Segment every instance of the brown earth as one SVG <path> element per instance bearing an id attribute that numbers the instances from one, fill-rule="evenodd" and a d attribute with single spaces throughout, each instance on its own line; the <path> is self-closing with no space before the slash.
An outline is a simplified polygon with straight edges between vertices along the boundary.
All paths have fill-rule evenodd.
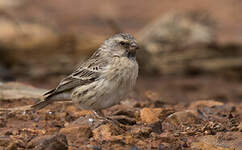
<path id="1" fill-rule="evenodd" d="M 162 80 L 157 78 L 155 82 L 151 78 L 145 83 L 138 82 L 138 89 L 129 96 L 131 97 L 119 104 L 103 111 L 104 115 L 111 119 L 96 117 L 92 112 L 84 110 L 79 110 L 69 102 L 62 102 L 53 104 L 39 111 L 35 112 L 29 110 L 29 106 L 33 104 L 41 98 L 41 94 L 43 90 L 24 85 L 25 84 L 7 83 L 0 85 L 0 107 L 0 149 L 49 149 L 53 150 L 62 149 L 158 149 L 222 149 L 220 150 L 234 149 L 238 150 L 242 148 L 241 139 L 241 122 L 242 106 L 239 102 L 222 99 L 223 102 L 214 100 L 202 99 L 195 101 L 189 97 L 195 96 L 197 91 L 203 91 L 206 87 L 205 83 L 201 88 L 193 88 L 197 83 L 189 84 L 193 79 L 187 79 L 187 81 L 176 80 L 169 84 L 179 89 L 186 93 L 188 97 L 183 96 L 177 89 L 173 88 L 172 92 L 162 95 L 165 91 L 161 85 L 159 89 L 153 85 L 162 84 Z M 196 89 L 194 95 L 189 92 Z M 228 93 L 222 93 L 230 98 Z M 217 92 L 221 92 L 220 85 Z M 179 86 L 187 87 L 181 89 Z M 214 93 L 210 90 L 211 93 L 205 92 L 208 94 Z M 163 92 L 154 92 L 160 90 Z M 165 81 L 164 85 L 168 86 Z M 153 87 L 150 86 L 152 82 Z"/>

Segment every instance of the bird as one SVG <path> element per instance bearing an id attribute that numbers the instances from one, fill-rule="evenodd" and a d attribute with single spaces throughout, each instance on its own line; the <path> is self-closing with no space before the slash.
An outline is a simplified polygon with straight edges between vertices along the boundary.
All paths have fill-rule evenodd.
<path id="1" fill-rule="evenodd" d="M 103 109 L 108 108 L 117 104 L 134 88 L 138 75 L 138 64 L 136 60 L 136 53 L 139 47 L 135 39 L 131 34 L 127 33 L 120 33 L 112 36 L 104 41 L 100 46 L 91 56 L 91 57 L 81 64 L 68 76 L 61 80 L 57 87 L 43 94 L 44 98 L 45 99 L 35 104 L 30 107 L 34 110 L 39 110 L 56 101 L 59 101 L 65 99 L 71 99 L 74 104 L 80 109 L 94 110 L 94 114 L 95 113 Z"/>

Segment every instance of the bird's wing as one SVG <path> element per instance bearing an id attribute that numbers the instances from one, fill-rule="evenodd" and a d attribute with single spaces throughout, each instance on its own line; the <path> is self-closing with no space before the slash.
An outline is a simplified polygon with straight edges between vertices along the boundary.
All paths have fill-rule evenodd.
<path id="1" fill-rule="evenodd" d="M 99 57 L 98 53 L 94 53 L 94 55 L 85 63 L 81 65 L 70 75 L 62 80 L 59 84 L 55 89 L 51 90 L 44 94 L 44 96 L 48 96 L 47 97 L 55 95 L 63 92 L 68 91 L 78 86 L 85 85 L 90 83 L 96 80 L 100 75 L 102 71 L 103 67 L 104 67 L 107 65 L 107 61 L 104 59 L 99 58 Z"/>
<path id="2" fill-rule="evenodd" d="M 44 96 L 52 96 L 63 92 L 68 91 L 78 86 L 85 85 L 90 83 L 96 80 L 99 76 L 99 72 L 95 72 L 91 70 L 83 68 L 81 69 L 80 69 L 69 76 L 63 79 L 55 89 L 51 90 L 44 94 Z"/>
<path id="3" fill-rule="evenodd" d="M 31 107 L 34 110 L 42 109 L 43 108 L 56 100 L 51 98 L 54 96 L 65 92 L 67 92 L 78 86 L 82 86 L 83 85 L 88 84 L 96 80 L 100 76 L 100 72 L 96 70 L 93 70 L 93 66 L 98 66 L 98 64 L 95 65 L 95 63 L 88 66 L 90 66 L 91 67 L 86 67 L 86 65 L 81 66 L 76 69 L 72 74 L 62 80 L 59 84 L 55 89 L 51 90 L 44 94 L 45 98 L 44 101 L 39 102 Z"/>

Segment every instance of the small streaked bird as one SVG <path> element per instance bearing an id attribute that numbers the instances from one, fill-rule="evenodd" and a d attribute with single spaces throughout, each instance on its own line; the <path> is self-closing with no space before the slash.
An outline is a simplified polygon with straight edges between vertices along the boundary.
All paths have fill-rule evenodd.
<path id="1" fill-rule="evenodd" d="M 44 94 L 44 100 L 32 106 L 33 109 L 36 110 L 40 109 L 55 101 L 58 101 L 66 99 L 72 99 L 73 103 L 81 109 L 87 109 L 95 111 L 99 111 L 103 109 L 107 108 L 119 103 L 132 89 L 135 85 L 138 74 L 138 65 L 136 61 L 136 51 L 138 48 L 136 41 L 133 36 L 127 33 L 121 33 L 115 35 L 104 41 L 100 47 L 87 61 L 82 64 L 71 74 L 62 80 L 59 84 L 55 89 L 51 90 Z"/>

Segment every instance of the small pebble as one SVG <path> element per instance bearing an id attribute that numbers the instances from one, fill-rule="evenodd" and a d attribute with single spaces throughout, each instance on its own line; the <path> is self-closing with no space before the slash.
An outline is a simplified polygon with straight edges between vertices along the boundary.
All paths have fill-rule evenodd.
<path id="1" fill-rule="evenodd" d="M 132 150 L 140 150 L 138 147 L 134 146 L 133 146 L 129 149 Z"/>
<path id="2" fill-rule="evenodd" d="M 23 115 L 26 115 L 28 113 L 25 111 L 24 110 Z"/>
<path id="3" fill-rule="evenodd" d="M 89 118 L 88 121 L 91 123 L 93 123 L 94 119 L 93 118 Z"/>

